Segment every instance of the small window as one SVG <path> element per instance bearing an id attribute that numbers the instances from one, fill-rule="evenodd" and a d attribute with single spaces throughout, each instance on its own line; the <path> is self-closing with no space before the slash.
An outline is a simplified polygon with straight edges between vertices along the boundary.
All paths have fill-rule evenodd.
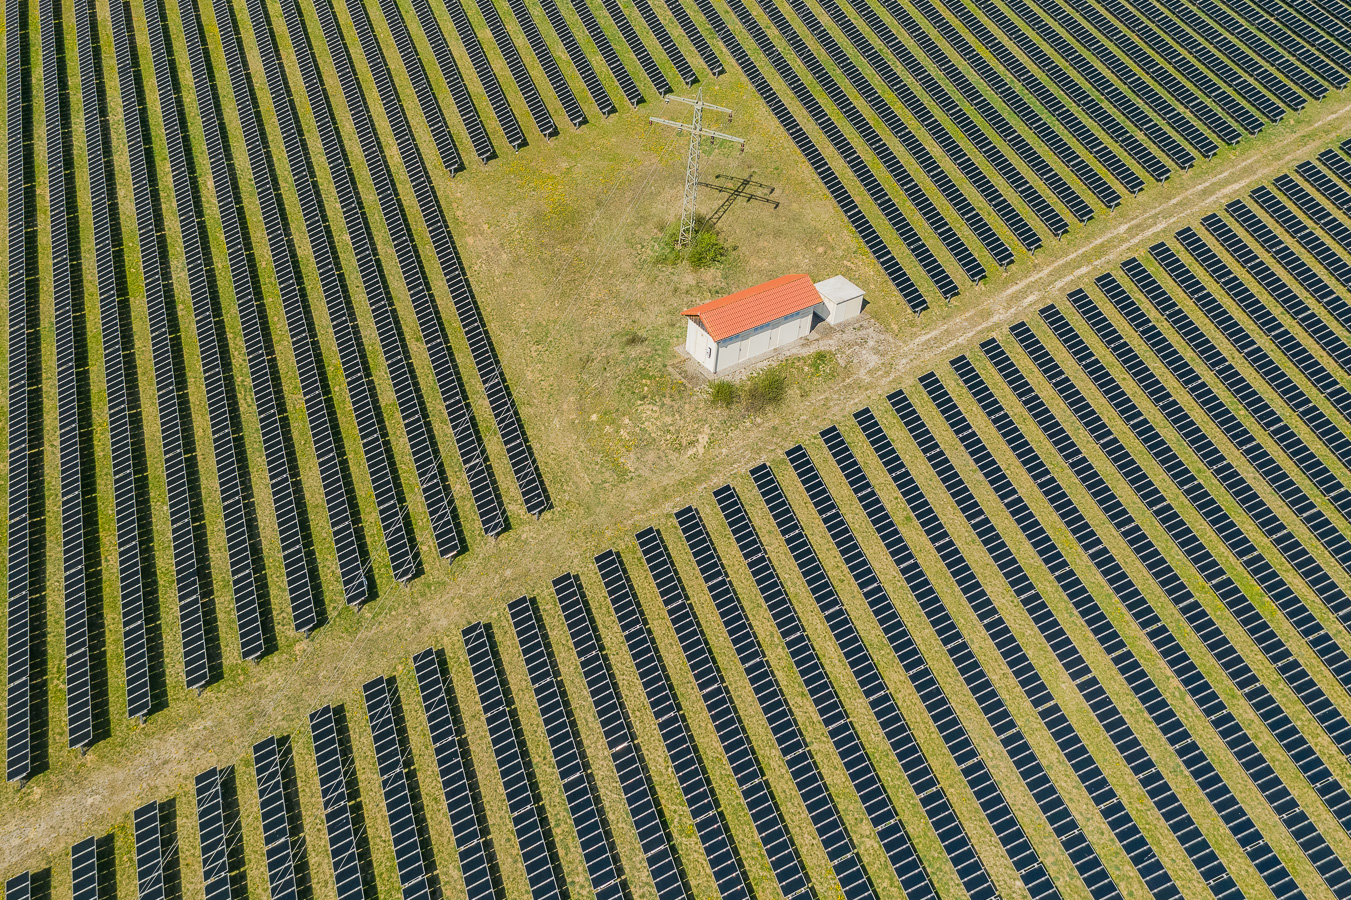
<path id="1" fill-rule="evenodd" d="M 711 346 L 706 349 L 706 358 L 711 358 L 712 347 Z"/>

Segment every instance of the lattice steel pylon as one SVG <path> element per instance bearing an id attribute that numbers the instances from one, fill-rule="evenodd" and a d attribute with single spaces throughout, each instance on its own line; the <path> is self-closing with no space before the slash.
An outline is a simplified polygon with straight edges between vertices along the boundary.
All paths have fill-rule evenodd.
<path id="1" fill-rule="evenodd" d="M 694 99 L 683 98 L 671 95 L 665 96 L 664 101 L 674 101 L 688 104 L 694 107 L 692 123 L 684 123 L 657 117 L 649 117 L 650 123 L 668 126 L 690 134 L 687 156 L 687 167 L 682 207 L 680 229 L 676 243 L 677 249 L 687 246 L 693 239 L 702 138 L 707 137 L 731 141 L 744 147 L 744 139 L 702 127 L 702 114 L 705 109 L 727 113 L 730 121 L 732 110 L 704 102 L 701 87 Z"/>

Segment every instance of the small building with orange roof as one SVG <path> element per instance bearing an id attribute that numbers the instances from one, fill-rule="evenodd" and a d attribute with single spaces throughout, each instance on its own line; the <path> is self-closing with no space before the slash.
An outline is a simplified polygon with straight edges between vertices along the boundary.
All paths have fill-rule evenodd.
<path id="1" fill-rule="evenodd" d="M 835 276 L 815 285 L 807 274 L 789 274 L 683 311 L 687 321 L 686 351 L 710 373 L 717 374 L 731 367 L 763 356 L 810 334 L 817 320 L 837 324 L 855 316 L 861 311 L 864 291 L 841 276 Z"/>

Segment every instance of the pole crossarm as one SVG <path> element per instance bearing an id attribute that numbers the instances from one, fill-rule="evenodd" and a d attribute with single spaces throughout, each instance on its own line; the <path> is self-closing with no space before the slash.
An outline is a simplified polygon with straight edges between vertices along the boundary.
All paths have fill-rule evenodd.
<path id="1" fill-rule="evenodd" d="M 702 128 L 696 128 L 690 124 L 656 117 L 649 117 L 650 123 L 665 125 L 699 137 L 712 137 L 741 144 L 745 144 L 745 139 L 737 137 L 713 130 Z"/>

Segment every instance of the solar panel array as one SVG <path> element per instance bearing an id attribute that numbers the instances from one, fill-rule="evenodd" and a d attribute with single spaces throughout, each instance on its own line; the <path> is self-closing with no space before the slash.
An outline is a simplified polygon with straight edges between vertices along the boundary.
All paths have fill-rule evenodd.
<path id="1" fill-rule="evenodd" d="M 495 897 L 487 826 L 469 782 L 471 761 L 458 724 L 451 711 L 444 678 L 435 651 L 429 648 L 414 655 L 413 661 L 422 703 L 430 734 L 442 788 L 453 830 L 456 850 L 467 896 L 471 898 Z"/>
<path id="2" fill-rule="evenodd" d="M 72 747 L 89 744 L 92 719 L 88 648 L 87 574 L 85 561 L 84 484 L 82 479 L 81 402 L 77 369 L 79 364 L 75 339 L 67 184 L 69 142 L 63 126 L 61 63 L 57 54 L 57 31 L 51 0 L 39 0 L 39 14 L 47 156 L 50 264 L 52 273 L 53 328 L 56 353 L 57 409 L 60 463 L 62 582 L 66 626 L 67 692 L 67 719 Z"/>
<path id="3" fill-rule="evenodd" d="M 31 634 L 33 575 L 31 520 L 36 504 L 30 494 L 42 495 L 41 486 L 30 483 L 30 383 L 32 330 L 28 277 L 28 187 L 25 160 L 30 149 L 25 119 L 31 88 L 27 83 L 29 68 L 23 57 L 24 35 L 27 30 L 20 0 L 6 0 L 6 22 L 16 26 L 6 28 L 6 104 L 8 247 L 6 264 L 8 284 L 8 482 L 8 523 L 6 665 L 6 778 L 10 781 L 25 781 L 32 771 L 32 690 L 33 662 Z"/>
<path id="4" fill-rule="evenodd" d="M 364 159 L 372 178 L 380 180 L 377 193 L 385 223 L 392 236 L 407 233 L 375 133 L 365 109 L 364 101 L 329 1 L 314 5 L 332 64 L 339 77 L 349 114 L 353 119 L 359 146 L 350 150 L 351 156 L 344 155 L 334 131 L 328 165 L 338 190 L 346 225 L 359 261 L 366 298 L 377 327 L 381 349 L 412 455 L 418 484 L 426 504 L 438 553 L 451 558 L 461 550 L 451 505 L 428 422 L 398 327 L 391 299 L 384 284 L 371 233 L 353 185 L 351 169 L 353 159 Z M 324 106 L 326 123 L 320 123 L 321 132 L 333 129 L 332 114 L 316 70 L 303 68 L 307 92 L 312 110 Z M 405 240 L 398 242 L 400 270 L 415 277 L 404 286 L 411 292 L 426 289 L 410 244 Z M 293 0 L 283 0 L 282 6 L 294 47 L 304 44 L 303 29 Z M 411 557 L 408 576 L 417 568 L 416 557 Z M 330 146 L 329 137 L 325 137 L 326 152 Z"/>
<path id="5" fill-rule="evenodd" d="M 720 895 L 725 898 L 749 898 L 749 891 L 742 865 L 725 826 L 723 814 L 694 743 L 685 715 L 675 698 L 669 680 L 638 606 L 632 586 L 617 554 L 609 550 L 595 559 L 609 600 L 619 624 L 670 761 Z"/>
<path id="6" fill-rule="evenodd" d="M 660 96 L 671 93 L 672 87 L 649 50 L 628 18 L 623 7 L 615 0 L 602 0 L 603 5 L 629 51 L 634 55 L 643 71 Z M 607 61 L 630 102 L 636 105 L 642 94 L 624 68 L 614 71 L 619 60 L 616 54 L 613 62 Z M 573 0 L 574 6 L 586 6 L 582 0 Z"/>
<path id="7" fill-rule="evenodd" d="M 401 742 L 395 720 L 394 703 L 389 680 L 382 676 L 363 684 L 363 696 L 374 749 L 386 814 L 389 823 L 403 900 L 423 900 L 431 895 L 428 877 L 428 861 L 425 857 L 408 782 L 406 751 Z"/>
<path id="8" fill-rule="evenodd" d="M 339 446 L 327 400 L 329 390 L 308 318 L 308 296 L 302 296 L 281 211 L 284 201 L 276 191 L 248 78 L 242 48 L 230 10 L 222 4 L 215 11 L 216 30 L 219 35 L 268 244 L 269 255 L 305 405 L 305 419 L 314 447 L 327 516 L 346 603 L 358 603 L 368 595 L 363 563 L 355 532 L 351 504 L 344 481 Z M 308 632 L 318 623 L 317 599 L 308 579 L 295 569 L 307 565 L 295 508 L 285 515 L 292 542 L 283 548 L 293 620 L 297 631 Z M 255 312 L 241 308 L 241 322 L 254 321 L 253 327 L 261 330 L 266 319 L 266 303 L 255 298 Z M 272 497 L 292 493 L 275 481 L 290 475 L 285 453 L 277 460 Z M 261 405 L 269 396 L 274 407 L 281 403 L 269 381 L 262 391 L 255 391 L 255 402 Z M 236 277 L 237 302 L 252 294 L 251 284 L 240 294 L 239 281 L 249 282 L 247 268 Z M 280 449 L 264 445 L 270 459 Z M 276 426 L 272 438 L 279 440 L 285 435 Z M 286 411 L 273 408 L 274 419 Z"/>
<path id="9" fill-rule="evenodd" d="M 816 144 L 753 61 L 728 24 L 707 0 L 701 0 L 700 7 L 744 74 L 809 163 L 864 244 L 908 305 L 917 312 L 927 308 L 927 301 Z M 805 85 L 775 50 L 769 58 L 795 95 L 808 111 L 813 121 L 824 133 L 868 191 L 870 197 L 881 197 L 884 189 Z M 769 39 L 758 27 L 754 32 L 759 38 Z"/>
<path id="10" fill-rule="evenodd" d="M 698 76 L 690 62 L 656 11 L 651 0 L 635 0 L 634 4 L 648 29 L 657 41 L 662 51 L 675 69 L 683 84 L 687 86 L 692 85 L 698 80 Z"/>
<path id="11" fill-rule="evenodd" d="M 32 900 L 32 877 L 30 872 L 23 872 L 12 877 L 5 882 L 5 900 Z"/>
<path id="12" fill-rule="evenodd" d="M 475 0 L 478 9 L 489 30 L 498 52 L 507 66 L 517 90 L 524 100 L 538 131 L 547 138 L 558 134 L 558 129 L 525 64 L 492 0 Z M 461 0 L 450 0 L 456 4 Z"/>
<path id="13" fill-rule="evenodd" d="M 71 872 L 72 900 L 100 900 L 100 876 L 98 860 L 98 838 L 91 836 L 73 845 L 71 852 Z"/>
<path id="14" fill-rule="evenodd" d="M 715 490 L 715 499 L 783 642 L 839 757 L 907 897 L 937 897 L 936 890 L 891 799 L 816 651 L 735 490 L 729 485 Z M 795 765 L 794 753 L 786 707 L 780 712 L 771 689 L 767 663 L 726 577 L 726 573 L 696 511 L 688 507 L 676 513 L 677 522 L 747 674 L 777 735 L 785 761 L 789 763 L 846 896 L 866 896 L 872 889 L 856 875 L 858 860 L 850 861 L 847 835 L 831 840 L 830 815 L 838 815 L 828 799 L 816 797 L 806 756 Z"/>
<path id="15" fill-rule="evenodd" d="M 1209 711 L 1225 741 L 1290 829 L 1316 866 L 1330 865 L 1337 881 L 1344 881 L 1347 876 L 1334 874 L 1341 865 L 1273 769 L 1189 657 L 1163 635 L 1154 633 L 1151 637 L 1196 703 Z M 1151 573 L 1236 684 L 1247 686 L 1251 704 L 1267 724 L 1290 741 L 1289 753 L 1318 758 L 1266 690 L 1198 602 L 1181 587 L 1176 572 L 1156 559 L 1132 521 L 1109 504 L 1108 516 L 1134 549 L 1141 552 Z M 1178 534 L 1176 515 L 1151 498 L 1153 482 L 1143 482 L 1141 470 L 1120 455 L 1112 456 L 1118 468 L 1165 526 L 1174 523 L 1170 533 L 1241 622 L 1251 628 L 1257 611 L 1241 609 L 1240 590 L 1226 575 L 1217 575 L 1218 562 L 1199 557 L 1194 535 Z M 1039 343 L 1034 343 L 1032 336 L 1018 328 L 1014 334 L 1042 371 L 1055 379 L 1052 383 L 1096 441 L 1107 439 L 1100 420 L 1091 415 L 1082 396 L 1070 391 L 1062 371 L 1057 373 Z M 1273 863 L 1275 853 L 1265 845 L 1244 845 L 1246 851 L 1277 894 L 1293 885 L 1288 872 Z M 1143 606 L 1131 607 L 1132 614 L 1147 630 L 1154 626 Z M 1104 489 L 1100 480 L 1092 480 L 1085 468 L 1080 476 L 1097 498 Z M 1108 397 L 1120 413 L 1125 413 L 1118 385 Z M 1115 455 L 1120 445 L 1109 442 L 1102 447 Z M 1146 439 L 1151 450 L 1161 446 L 1156 439 Z M 1279 641 L 1269 630 L 1266 646 Z M 1164 458 L 1165 469 L 1172 474 L 1177 470 Z M 1101 366 L 1091 364 L 1093 376 Z M 1320 762 L 1313 768 L 1327 769 Z M 1335 788 L 1345 799 L 1345 790 Z"/>
<path id="16" fill-rule="evenodd" d="M 196 776 L 194 786 L 204 897 L 208 900 L 232 900 L 232 889 L 230 875 L 230 836 L 224 816 L 223 780 L 228 773 L 213 766 Z M 95 886 L 98 880 L 95 872 Z"/>
<path id="17" fill-rule="evenodd" d="M 313 745 L 325 826 L 338 900 L 363 900 L 366 895 L 358 850 L 358 841 L 353 822 L 348 783 L 351 761 L 346 759 L 340 742 L 333 707 L 325 706 L 309 714 L 309 726 Z"/>
<path id="18" fill-rule="evenodd" d="M 927 664 L 835 502 L 811 461 L 797 452 L 789 459 L 809 498 L 868 605 L 929 714 L 1021 880 L 1032 897 L 1059 897 L 1059 892 L 1011 808 L 1004 791 L 993 777 L 943 688 Z M 763 464 L 752 469 L 752 477 L 795 561 L 820 604 L 820 597 L 835 591 L 770 468 Z M 907 570 L 907 585 L 914 594 L 919 591 L 922 572 Z"/>
<path id="19" fill-rule="evenodd" d="M 1181 892 L 1112 785 L 1089 752 L 1083 737 L 1064 713 L 1012 630 L 971 568 L 968 558 L 941 520 L 872 411 L 864 407 L 853 417 L 910 511 L 919 522 L 984 629 L 1092 800 L 1154 897 L 1178 898 Z M 1038 622 L 1050 621 L 1045 602 L 927 428 L 914 427 L 910 430 L 928 460 L 1010 585 Z M 860 502 L 866 501 L 865 511 L 885 528 L 890 516 L 868 495 L 877 496 L 837 428 L 823 433 L 828 449 L 848 481 L 859 486 Z M 1095 706 L 1106 717 L 1102 720 L 1128 761 L 1139 762 L 1145 751 L 1095 677 L 1088 673 L 1083 684 L 1093 690 Z M 1055 814 L 1050 785 L 1038 787 L 1048 819 L 1076 862 L 1087 885 L 1096 879 L 1084 871 L 1092 871 L 1093 851 L 1076 836 L 1075 823 L 1064 813 Z M 1051 643 L 1070 673 L 1082 674 L 1086 667 L 1071 643 L 1057 639 Z M 1034 769 L 1039 763 L 1024 753 L 1019 756 L 1020 768 Z M 1174 794 L 1159 792 L 1174 806 L 1181 805 Z M 1146 756 L 1140 774 L 1151 773 Z M 1099 887 L 1111 892 L 1115 888 L 1099 883 Z"/>
<path id="20" fill-rule="evenodd" d="M 364 139 L 377 140 L 363 103 L 348 104 L 363 140 L 363 148 L 399 260 L 406 291 L 414 309 L 420 335 L 431 360 L 438 393 L 450 419 L 457 449 L 469 480 L 471 493 L 484 532 L 494 536 L 505 529 L 505 515 L 487 467 L 486 453 L 474 424 L 426 275 L 415 250 L 406 213 L 398 201 L 388 164 L 375 142 L 367 146 Z M 423 160 L 415 142 L 370 23 L 360 3 L 354 3 L 347 12 L 365 54 L 366 62 L 399 147 L 399 159 L 414 189 L 418 206 L 444 270 L 446 257 L 453 252 Z M 453 146 L 446 127 L 396 9 L 392 7 L 397 35 L 403 35 L 405 68 L 424 102 L 422 107 L 439 147 Z M 453 557 L 459 548 L 449 498 L 444 507 L 428 508 L 441 554 Z M 459 166 L 458 157 L 448 161 L 443 150 L 442 161 L 451 172 Z"/>
<path id="21" fill-rule="evenodd" d="M 469 57 L 476 76 L 488 99 L 497 121 L 513 149 L 518 149 L 526 143 L 523 132 L 479 39 L 465 11 L 461 0 L 446 0 L 445 6 L 462 46 Z M 414 5 L 424 30 L 435 48 L 437 41 L 430 35 L 439 30 L 431 27 L 436 21 L 428 0 L 416 0 Z M 475 147 L 481 158 L 486 161 L 481 144 L 476 143 Z M 442 59 L 442 51 L 437 49 L 438 60 Z M 442 62 L 443 73 L 446 65 Z M 445 54 L 450 54 L 447 46 Z"/>
<path id="22" fill-rule="evenodd" d="M 638 746 L 618 689 L 576 576 L 565 574 L 554 579 L 552 586 L 565 620 L 573 648 L 579 660 L 592 705 L 601 724 L 601 731 L 620 782 L 636 835 L 660 900 L 680 900 L 691 896 L 682 876 L 669 829 L 656 800 L 647 763 Z"/>
<path id="23" fill-rule="evenodd" d="M 308 538 L 301 526 L 303 499 L 299 495 L 289 459 L 296 453 L 282 422 L 287 410 L 278 389 L 278 375 L 268 343 L 266 300 L 254 292 L 239 214 L 242 204 L 231 176 L 231 167 L 221 134 L 221 124 L 202 45 L 207 27 L 199 22 L 190 3 L 180 13 L 196 96 L 196 116 L 202 126 L 217 206 L 218 226 L 225 240 L 237 320 L 244 342 L 246 361 L 268 476 L 269 492 L 281 544 L 283 570 L 294 628 L 305 634 L 317 624 L 316 602 L 306 550 Z M 235 594 L 235 604 L 244 659 L 255 659 L 263 653 L 261 610 L 256 585 L 252 589 L 254 597 L 241 602 L 241 576 L 234 569 L 245 562 L 252 568 L 247 521 L 233 522 L 232 489 L 221 488 L 226 508 L 226 528 Z M 210 375 L 206 380 L 209 398 L 215 391 Z M 238 477 L 247 479 L 247 458 Z M 202 359 L 205 367 L 210 357 L 209 346 Z M 238 412 L 228 408 L 225 422 Z M 221 459 L 217 450 L 217 471 L 221 473 Z"/>
<path id="24" fill-rule="evenodd" d="M 546 825 L 540 814 L 542 806 L 531 783 L 526 752 L 518 733 L 503 685 L 496 651 L 486 630 L 480 622 L 464 628 L 462 635 L 480 704 L 491 742 L 518 848 L 533 900 L 547 900 L 561 895 L 560 880 L 552 861 Z"/>
<path id="25" fill-rule="evenodd" d="M 400 582 L 412 578 L 421 562 L 399 497 L 391 449 L 383 431 L 371 381 L 350 313 L 350 298 L 335 261 L 336 248 L 328 232 L 314 182 L 314 173 L 300 137 L 300 129 L 279 61 L 263 1 L 247 0 L 248 10 L 282 139 L 285 157 L 304 220 L 311 256 L 318 272 L 330 327 L 335 341 L 362 448 L 365 467 L 370 478 L 381 531 L 393 576 Z M 369 237 L 329 112 L 310 47 L 298 20 L 294 3 L 282 3 L 282 9 L 311 108 L 358 264 L 363 289 L 383 289 L 375 260 L 371 255 Z M 359 603 L 366 595 L 365 578 L 358 584 L 344 583 L 347 602 Z"/>
<path id="26" fill-rule="evenodd" d="M 605 117 L 615 111 L 616 107 L 555 0 L 542 0 L 541 7 L 574 68 L 581 79 L 592 101 Z M 594 29 L 587 28 L 589 35 L 600 50 L 608 65 L 612 59 L 618 62 L 606 38 L 597 25 Z M 574 2 L 573 9 L 582 18 L 585 28 L 588 17 L 593 24 L 594 17 L 583 3 L 584 15 L 580 14 L 578 6 Z M 621 77 L 631 82 L 621 64 L 617 67 Z M 606 48 L 610 50 L 606 58 Z"/>
<path id="27" fill-rule="evenodd" d="M 521 597 L 511 603 L 508 608 L 551 751 L 555 770 L 562 785 L 570 816 L 580 844 L 592 894 L 601 900 L 618 900 L 625 896 L 623 877 L 618 857 L 608 837 L 609 827 L 603 816 L 600 796 L 594 783 L 577 728 L 569 710 L 569 704 L 551 658 L 552 651 L 539 612 L 531 598 Z"/>
<path id="28" fill-rule="evenodd" d="M 751 742 L 678 578 L 668 552 L 656 529 L 648 528 L 636 535 L 640 551 L 676 634 L 684 658 L 713 725 L 764 852 L 783 896 L 789 898 L 815 895 L 799 851 L 785 825 L 778 801 L 771 790 Z"/>
<path id="29" fill-rule="evenodd" d="M 903 573 L 927 619 L 1011 759 L 1092 896 L 1097 898 L 1120 897 L 1119 890 L 1059 791 L 1008 706 L 996 690 L 988 670 L 976 655 L 932 581 L 914 574 L 920 569 L 917 558 L 838 429 L 831 427 L 820 436 L 895 565 Z M 944 561 L 968 600 L 986 601 L 983 588 L 939 521 L 930 514 L 922 523 L 929 541 L 944 553 Z M 788 452 L 795 469 L 811 480 L 820 476 L 805 449 L 799 445 Z"/>
<path id="30" fill-rule="evenodd" d="M 164 35 L 167 14 L 159 0 L 146 10 L 147 33 L 161 108 L 163 139 L 172 174 L 172 184 L 187 282 L 187 296 L 192 308 L 202 377 L 204 382 L 210 431 L 227 549 L 230 578 L 241 657 L 255 660 L 263 654 L 264 642 L 258 585 L 250 543 L 250 520 L 245 504 L 244 467 L 240 465 L 233 421 L 233 393 L 225 378 L 229 350 L 223 351 L 207 274 L 193 175 L 195 171 L 183 133 L 191 119 L 198 119 L 205 127 L 210 116 L 188 107 L 187 95 L 179 93 Z M 206 78 L 198 43 L 188 54 L 194 69 L 194 83 Z M 193 642 L 202 645 L 188 650 L 188 630 L 184 631 L 185 655 L 205 654 L 205 633 L 198 634 L 194 625 Z M 180 602 L 189 608 L 187 617 L 202 615 L 200 597 L 180 597 Z M 214 159 L 224 154 L 218 136 L 214 143 L 208 139 L 207 154 Z M 169 296 L 177 297 L 168 266 L 161 270 Z M 212 95 L 195 90 L 199 104 Z M 256 393 L 262 385 L 252 385 Z"/>
<path id="31" fill-rule="evenodd" d="M 166 900 L 165 870 L 171 856 L 176 853 L 175 835 L 164 833 L 160 803 L 155 800 L 135 809 L 133 816 L 134 859 L 138 900 Z"/>
<path id="32" fill-rule="evenodd" d="M 418 19 L 425 39 L 431 49 L 439 71 L 448 89 L 462 123 L 469 136 L 473 148 L 480 161 L 485 163 L 495 155 L 491 140 L 474 104 L 468 88 L 428 0 L 416 0 L 411 5 Z M 474 58 L 475 52 L 482 57 L 482 49 L 475 36 L 472 50 L 466 43 L 466 50 L 471 54 L 471 63 L 482 81 L 483 76 L 478 73 L 478 63 Z M 484 90 L 489 94 L 490 104 L 496 109 L 493 93 L 484 82 Z M 492 84 L 500 95 L 500 86 L 492 75 Z M 462 10 L 457 3 L 455 7 Z"/>
<path id="33" fill-rule="evenodd" d="M 261 818 L 270 898 L 274 900 L 295 900 L 297 893 L 296 857 L 300 855 L 289 816 L 283 770 L 290 751 L 289 742 L 279 740 L 273 736 L 268 736 L 254 745 L 253 756 Z"/>

